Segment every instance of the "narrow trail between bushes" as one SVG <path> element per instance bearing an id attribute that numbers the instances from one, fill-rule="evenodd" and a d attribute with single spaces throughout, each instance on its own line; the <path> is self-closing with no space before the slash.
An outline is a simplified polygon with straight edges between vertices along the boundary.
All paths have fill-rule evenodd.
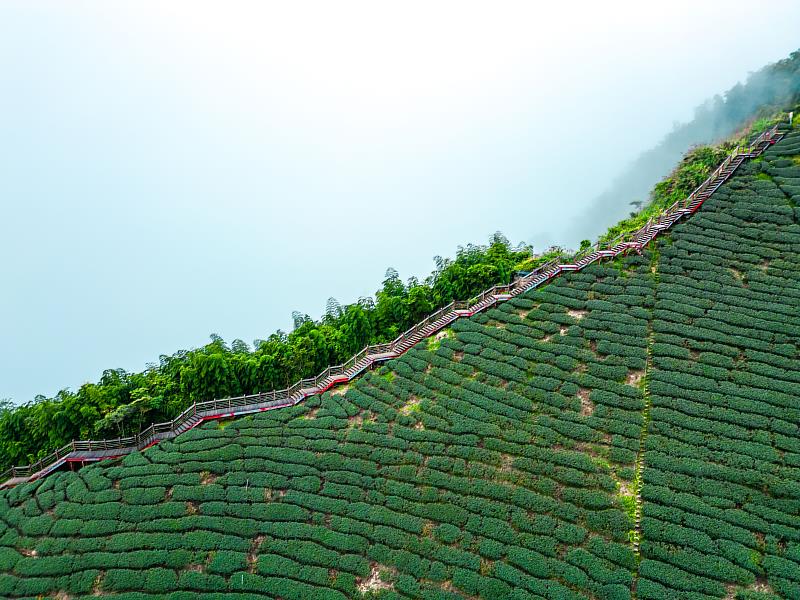
<path id="1" fill-rule="evenodd" d="M 636 566 L 631 587 L 632 598 L 638 598 L 636 593 L 639 576 L 639 566 L 641 562 L 642 522 L 643 502 L 642 495 L 646 446 L 648 430 L 651 420 L 650 416 L 652 400 L 649 390 L 649 381 L 652 374 L 653 364 L 652 360 L 653 332 L 653 317 L 651 311 L 651 317 L 648 323 L 646 351 L 646 363 L 645 372 L 640 384 L 643 393 L 644 405 L 642 412 L 642 426 L 639 441 L 639 446 L 635 466 L 634 487 L 633 492 L 635 501 L 634 522 L 634 527 L 631 538 L 631 543 L 636 559 Z M 650 268 L 654 285 L 653 293 L 656 297 L 659 281 L 659 274 L 658 270 L 660 254 L 657 241 L 651 248 L 652 255 Z"/>
<path id="2" fill-rule="evenodd" d="M 225 419 L 292 406 L 341 384 L 350 382 L 368 369 L 400 356 L 422 340 L 434 335 L 458 319 L 471 317 L 526 292 L 546 284 L 565 273 L 580 271 L 591 264 L 620 257 L 632 251 L 639 253 L 660 234 L 681 220 L 694 214 L 713 193 L 728 180 L 745 160 L 756 158 L 784 136 L 776 124 L 772 129 L 765 131 L 746 148 L 738 148 L 722 162 L 700 186 L 686 198 L 675 202 L 661 213 L 653 216 L 637 231 L 623 234 L 607 244 L 598 243 L 569 257 L 557 257 L 506 285 L 497 285 L 468 300 L 451 302 L 405 332 L 391 342 L 367 346 L 344 364 L 331 366 L 316 377 L 303 379 L 286 389 L 195 403 L 171 421 L 152 424 L 139 434 L 123 438 L 96 440 L 75 440 L 31 464 L 11 467 L 0 475 L 0 489 L 39 479 L 67 465 L 72 469 L 97 461 L 119 458 L 133 452 L 146 450 L 164 440 L 172 439 L 209 420 Z"/>

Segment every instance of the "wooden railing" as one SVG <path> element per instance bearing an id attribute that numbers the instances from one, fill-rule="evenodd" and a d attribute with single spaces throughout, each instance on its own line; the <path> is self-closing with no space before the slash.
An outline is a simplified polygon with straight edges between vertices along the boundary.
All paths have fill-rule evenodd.
<path id="1" fill-rule="evenodd" d="M 746 158 L 757 156 L 769 145 L 781 138 L 776 126 L 764 132 L 745 148 L 736 148 L 708 178 L 686 198 L 673 204 L 637 231 L 620 235 L 602 248 L 600 243 L 571 255 L 568 262 L 562 263 L 563 255 L 553 259 L 506 285 L 497 285 L 465 301 L 455 301 L 441 308 L 388 343 L 367 346 L 342 365 L 331 366 L 315 377 L 303 379 L 285 389 L 195 403 L 171 421 L 153 424 L 135 436 L 104 440 L 73 441 L 30 465 L 11 467 L 0 476 L 3 486 L 12 485 L 24 479 L 32 480 L 47 474 L 71 457 L 77 460 L 92 459 L 92 452 L 97 457 L 112 457 L 116 449 L 121 454 L 146 448 L 163 439 L 174 437 L 207 419 L 232 416 L 294 405 L 308 397 L 320 393 L 335 384 L 351 380 L 373 364 L 397 357 L 420 340 L 435 333 L 456 319 L 469 316 L 545 283 L 563 272 L 579 270 L 600 259 L 618 256 L 632 250 L 638 251 L 662 231 L 670 227 L 683 216 L 694 212 L 704 200 L 720 186 Z"/>

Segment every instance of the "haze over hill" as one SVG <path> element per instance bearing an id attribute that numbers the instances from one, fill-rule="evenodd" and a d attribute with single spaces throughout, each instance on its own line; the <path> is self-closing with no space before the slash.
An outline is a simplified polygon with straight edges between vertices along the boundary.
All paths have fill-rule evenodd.
<path id="1" fill-rule="evenodd" d="M 625 216 L 628 211 L 636 210 L 634 202 L 646 204 L 654 182 L 667 175 L 689 146 L 714 143 L 726 138 L 758 116 L 769 116 L 771 112 L 782 107 L 793 106 L 800 100 L 800 49 L 788 57 L 750 74 L 744 84 L 738 83 L 726 92 L 706 101 L 696 109 L 694 117 L 690 122 L 679 124 L 656 146 L 644 152 L 616 177 L 608 188 L 591 202 L 586 211 L 570 223 L 568 239 L 594 238 L 610 224 Z"/>
<path id="2" fill-rule="evenodd" d="M 45 597 L 73 600 L 112 597 L 116 600 L 350 600 L 788 600 L 800 597 L 800 406 L 800 313 L 800 128 L 784 128 L 782 141 L 749 159 L 687 219 L 678 221 L 637 252 L 593 263 L 464 319 L 349 384 L 293 406 L 231 420 L 215 421 L 139 452 L 0 491 L 0 595 L 21 600 Z"/>
<path id="3" fill-rule="evenodd" d="M 201 345 L 210 333 L 249 341 L 290 325 L 291 310 L 319 316 L 329 295 L 347 303 L 373 291 L 388 265 L 405 277 L 430 271 L 432 255 L 452 255 L 458 243 L 483 241 L 499 229 L 514 241 L 569 242 L 566 227 L 606 185 L 624 163 L 658 141 L 674 122 L 689 119 L 695 105 L 795 48 L 800 15 L 792 2 L 771 2 L 769 11 L 753 2 L 669 3 L 660 8 L 634 3 L 545 10 L 513 4 L 501 11 L 455 3 L 382 10 L 370 4 L 266 9 L 226 3 L 224 12 L 193 3 L 161 5 L 4 2 L 0 10 L 0 129 L 2 296 L 4 345 L 0 355 L 0 396 L 22 401 L 98 378 L 103 368 L 118 366 L 137 371 L 161 353 Z"/>

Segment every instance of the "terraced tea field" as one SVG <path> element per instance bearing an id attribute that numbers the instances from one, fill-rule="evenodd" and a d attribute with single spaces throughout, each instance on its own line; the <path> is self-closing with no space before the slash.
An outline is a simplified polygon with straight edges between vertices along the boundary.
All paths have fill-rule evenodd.
<path id="1" fill-rule="evenodd" d="M 653 320 L 652 353 L 653 370 L 648 377 L 652 403 L 651 421 L 645 446 L 643 552 L 638 589 L 640 598 L 693 597 L 729 597 L 752 598 L 769 597 L 755 591 L 771 592 L 782 598 L 800 598 L 800 358 L 800 228 L 798 224 L 800 197 L 800 139 L 794 134 L 769 151 L 762 160 L 744 166 L 739 175 L 714 195 L 700 213 L 677 229 L 672 244 L 661 246 Z"/>
<path id="2" fill-rule="evenodd" d="M 366 597 L 425 599 L 741 599 L 800 598 L 800 162 L 800 134 L 791 134 L 757 161 L 747 163 L 689 219 L 640 255 L 588 267 L 453 326 L 343 390 L 335 390 L 295 407 L 202 427 L 122 460 L 59 474 L 0 493 L 0 596 L 12 598 L 92 598 L 338 599 Z"/>

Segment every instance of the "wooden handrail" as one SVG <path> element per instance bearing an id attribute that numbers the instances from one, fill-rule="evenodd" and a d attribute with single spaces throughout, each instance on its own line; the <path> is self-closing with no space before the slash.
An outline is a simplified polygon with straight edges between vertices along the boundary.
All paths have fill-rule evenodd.
<path id="1" fill-rule="evenodd" d="M 513 297 L 540 285 L 565 270 L 579 270 L 606 256 L 616 257 L 633 249 L 638 251 L 660 233 L 686 214 L 686 210 L 695 204 L 692 213 L 705 201 L 699 196 L 709 188 L 712 194 L 732 173 L 723 173 L 738 157 L 742 160 L 756 156 L 780 138 L 777 125 L 759 135 L 745 150 L 738 147 L 719 165 L 705 181 L 683 200 L 677 201 L 658 215 L 651 217 L 643 227 L 632 233 L 621 234 L 602 248 L 600 243 L 571 255 L 568 263 L 560 263 L 563 254 L 541 265 L 530 273 L 516 278 L 509 284 L 496 285 L 466 301 L 454 301 L 436 311 L 390 342 L 367 346 L 341 365 L 330 366 L 317 376 L 303 379 L 285 389 L 194 403 L 172 420 L 153 424 L 135 436 L 103 440 L 76 440 L 29 465 L 11 467 L 0 475 L 0 488 L 46 475 L 47 470 L 79 452 L 106 452 L 110 450 L 122 450 L 126 452 L 144 448 L 160 440 L 159 434 L 174 438 L 188 422 L 187 430 L 206 419 L 218 417 L 222 413 L 241 413 L 293 405 L 341 380 L 332 380 L 331 375 L 345 375 L 348 382 L 374 364 L 400 355 L 415 343 L 412 337 L 430 328 L 424 335 L 429 337 L 450 322 L 463 316 L 470 316 L 502 301 L 509 295 Z M 432 324 L 442 320 L 446 321 L 437 327 Z"/>

